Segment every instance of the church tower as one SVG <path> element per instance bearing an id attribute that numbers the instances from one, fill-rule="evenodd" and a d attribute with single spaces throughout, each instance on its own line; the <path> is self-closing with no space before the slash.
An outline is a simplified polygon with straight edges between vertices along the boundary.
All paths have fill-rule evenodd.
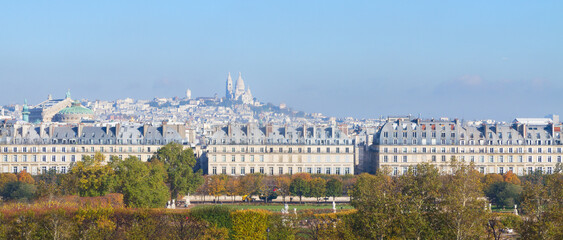
<path id="1" fill-rule="evenodd" d="M 245 93 L 245 85 L 243 80 L 241 76 L 241 74 L 239 71 L 239 76 L 237 80 L 235 92 L 235 100 L 240 100 L 241 96 Z"/>
<path id="2" fill-rule="evenodd" d="M 232 100 L 233 98 L 233 84 L 231 76 L 229 71 L 226 85 L 226 96 L 225 96 L 227 100 Z"/>

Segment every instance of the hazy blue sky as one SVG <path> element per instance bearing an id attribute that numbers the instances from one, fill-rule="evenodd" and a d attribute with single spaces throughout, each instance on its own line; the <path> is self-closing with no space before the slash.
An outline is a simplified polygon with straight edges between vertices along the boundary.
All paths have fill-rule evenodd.
<path id="1" fill-rule="evenodd" d="M 191 88 L 193 97 L 218 95 L 223 96 L 227 72 L 242 72 L 246 83 L 259 100 L 278 104 L 283 101 L 295 109 L 310 112 L 320 112 L 333 116 L 378 117 L 382 115 L 411 114 L 432 117 L 448 116 L 469 119 L 491 118 L 510 121 L 514 117 L 541 117 L 550 113 L 563 113 L 563 1 L 488 1 L 392 1 L 386 2 L 364 1 L 155 1 L 151 3 L 142 1 L 4 1 L 0 5 L 0 105 L 22 103 L 24 98 L 35 105 L 51 94 L 61 98 L 69 87 L 74 98 L 113 100 L 127 97 L 147 99 L 158 97 L 184 96 L 186 88 Z"/>

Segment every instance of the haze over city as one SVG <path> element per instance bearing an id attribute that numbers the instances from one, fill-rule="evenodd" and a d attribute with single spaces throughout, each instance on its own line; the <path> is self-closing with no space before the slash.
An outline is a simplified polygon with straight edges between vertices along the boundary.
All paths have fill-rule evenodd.
<path id="1" fill-rule="evenodd" d="M 32 105 L 43 101 L 48 94 L 61 95 L 70 88 L 76 98 L 112 100 L 129 97 L 137 99 L 182 96 L 189 87 L 194 97 L 224 95 L 224 85 L 227 73 L 242 73 L 254 96 L 264 102 L 284 103 L 297 110 L 322 113 L 329 116 L 371 118 L 390 115 L 420 114 L 424 117 L 455 117 L 469 119 L 494 119 L 508 121 L 517 116 L 542 117 L 551 113 L 560 114 L 563 85 L 563 30 L 562 2 L 558 1 L 525 2 L 521 1 L 473 1 L 469 3 L 419 2 L 385 3 L 368 1 L 350 2 L 325 1 L 268 3 L 257 1 L 221 1 L 190 3 L 182 2 L 153 3 L 100 1 L 75 3 L 51 1 L 41 3 L 1 2 L 0 27 L 0 77 L 4 91 L 0 98 L 0 105 L 22 104 L 25 97 Z"/>

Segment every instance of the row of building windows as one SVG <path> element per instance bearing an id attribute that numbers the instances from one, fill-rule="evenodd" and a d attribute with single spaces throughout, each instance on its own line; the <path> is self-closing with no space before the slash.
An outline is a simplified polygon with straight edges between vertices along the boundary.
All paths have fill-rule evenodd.
<path id="1" fill-rule="evenodd" d="M 310 147 L 305 148 L 297 147 L 299 148 L 287 147 L 256 147 L 257 152 L 264 153 L 266 152 L 269 153 L 314 153 L 312 152 L 319 153 L 350 153 L 350 147 L 341 148 L 337 147 L 333 150 L 329 147 L 324 148 L 318 147 L 314 148 Z M 235 148 L 237 147 L 231 147 L 229 152 L 248 152 L 252 153 L 256 152 L 254 147 L 248 147 Z M 212 147 L 212 152 L 217 152 L 217 147 Z M 227 147 L 222 147 L 222 152 L 227 152 Z"/>
<path id="2" fill-rule="evenodd" d="M 492 167 L 488 167 L 489 171 L 487 173 L 487 167 L 481 166 L 477 168 L 480 173 L 486 174 L 489 173 L 495 173 L 504 174 L 510 171 L 519 175 L 522 175 L 536 171 L 544 172 L 548 174 L 552 174 L 554 167 L 528 167 L 524 168 L 506 167 Z M 395 176 L 399 175 L 403 175 L 407 173 L 410 166 L 393 166 L 391 170 L 391 174 Z M 413 169 L 416 173 L 416 165 Z M 514 171 L 517 170 L 517 172 Z"/>
<path id="3" fill-rule="evenodd" d="M 7 166 L 5 166 L 1 168 L 3 173 L 8 173 L 10 172 L 16 174 L 20 172 L 25 171 L 32 174 L 42 174 L 47 173 L 48 170 L 55 171 L 58 173 L 67 173 L 68 167 L 66 166 L 49 166 L 51 167 L 45 166 L 41 166 L 39 169 L 35 168 L 31 169 L 31 172 L 30 169 L 29 170 L 27 166 L 12 166 L 11 169 Z"/>
<path id="4" fill-rule="evenodd" d="M 230 173 L 227 172 L 227 167 L 225 166 L 221 167 L 220 172 L 218 172 L 218 168 L 214 166 L 211 172 L 212 175 L 223 174 L 237 175 L 241 175 L 257 173 L 273 175 L 277 174 L 281 175 L 286 174 L 293 174 L 293 167 L 287 167 L 287 172 L 284 172 L 284 167 L 278 167 L 275 173 L 275 167 L 268 167 L 267 170 L 269 172 L 265 172 L 266 167 L 249 167 L 246 173 L 247 167 L 238 167 L 238 173 L 237 171 L 237 167 L 230 167 Z M 314 174 L 312 173 L 321 174 L 334 174 L 338 175 L 347 174 L 351 174 L 350 167 L 343 167 L 345 168 L 337 167 L 301 167 L 297 167 L 297 173 L 307 173 Z"/>
<path id="5" fill-rule="evenodd" d="M 408 132 L 404 130 L 400 136 L 398 132 L 392 132 L 393 138 L 399 138 L 401 135 L 404 139 L 408 137 Z M 418 138 L 418 132 L 411 132 L 411 138 Z M 429 135 L 433 138 L 437 137 L 436 131 L 431 131 Z M 496 136 L 493 132 L 488 132 L 488 138 L 491 139 Z M 508 132 L 506 135 L 508 140 L 513 138 L 512 133 Z M 389 138 L 389 132 L 383 132 L 383 138 Z M 421 138 L 427 138 L 427 132 L 421 132 Z M 441 132 L 440 135 L 441 138 L 446 138 L 447 134 L 446 132 Z M 448 135 L 452 138 L 456 138 L 456 132 L 452 132 Z M 526 135 L 528 139 L 532 139 L 533 133 L 529 133 Z M 542 137 L 540 133 L 535 134 L 536 139 L 541 139 Z M 546 133 L 544 137 L 548 139 L 552 136 L 548 133 Z M 497 137 L 502 139 L 504 135 L 500 132 Z M 470 139 L 476 138 L 472 132 L 469 136 Z M 554 138 L 560 138 L 560 133 L 556 133 Z M 460 136 L 462 139 L 465 138 L 465 134 L 461 132 Z M 480 132 L 478 138 L 482 138 L 485 136 Z"/>
<path id="6" fill-rule="evenodd" d="M 130 145 L 134 144 L 141 145 L 139 144 L 156 145 L 164 145 L 171 142 L 177 142 L 181 143 L 180 141 L 166 140 L 152 140 L 134 139 L 136 140 L 130 139 L 119 139 L 115 140 L 111 139 L 96 139 L 98 140 L 90 139 L 45 139 L 37 140 L 19 139 L 20 138 L 12 140 L 14 144 L 94 144 L 98 145 L 115 144 L 130 144 Z M 84 135 L 83 133 L 83 137 L 87 137 Z"/>
<path id="7" fill-rule="evenodd" d="M 232 139 L 220 139 L 218 142 L 217 139 L 210 141 L 211 144 L 263 144 L 295 144 L 318 145 L 347 145 L 351 143 L 351 140 L 346 139 L 341 141 L 342 140 L 333 140 L 335 141 L 318 139 L 312 140 L 308 139 L 306 140 L 294 139 L 296 140 L 288 139 L 266 139 L 266 141 L 263 139 L 253 140 L 255 139 L 247 139 L 234 138 Z"/>
<path id="8" fill-rule="evenodd" d="M 78 152 L 93 152 L 97 151 L 104 152 L 135 152 L 146 152 L 151 152 L 151 150 L 158 151 L 159 147 L 114 147 L 58 147 L 52 146 L 54 147 L 0 147 L 0 152 L 9 153 L 16 153 L 21 152 L 25 153 L 32 152 L 30 153 L 41 152 L 58 152 L 62 153 L 71 152 L 71 153 Z"/>
<path id="9" fill-rule="evenodd" d="M 410 142 L 406 139 L 402 139 L 402 141 L 398 139 L 385 139 L 381 142 L 385 145 L 392 143 L 394 145 L 406 145 L 410 144 L 415 145 L 436 145 L 439 143 L 442 145 L 497 145 L 550 145 L 554 144 L 557 145 L 561 145 L 561 140 L 543 140 L 518 140 L 514 141 L 510 140 L 505 141 L 499 140 L 494 141 L 492 140 L 467 140 L 469 141 L 461 140 L 457 141 L 453 139 L 440 139 L 437 143 L 437 139 L 433 138 L 429 139 L 424 138 L 419 141 L 418 139 L 412 139 Z"/>
<path id="10" fill-rule="evenodd" d="M 73 162 L 81 160 L 81 155 L 0 155 L 1 162 L 66 162 L 68 161 Z M 136 155 L 138 159 L 143 160 L 149 160 L 153 155 L 145 155 L 144 159 L 141 157 L 144 155 Z M 123 159 L 123 155 L 116 155 L 121 159 Z M 94 158 L 94 155 L 90 155 L 90 157 Z"/>
<path id="11" fill-rule="evenodd" d="M 562 156 L 526 156 L 528 157 L 520 156 L 482 156 L 459 156 L 458 158 L 462 161 L 478 162 L 482 163 L 487 162 L 493 163 L 516 162 L 523 162 L 525 161 L 531 163 L 536 162 L 540 163 L 544 162 L 551 163 L 555 160 L 559 163 L 563 162 L 562 161 Z M 396 155 L 391 156 L 383 155 L 382 162 L 386 163 L 389 162 L 408 162 L 409 158 L 407 155 L 400 156 Z M 440 161 L 445 162 L 449 160 L 444 154 L 440 156 Z M 431 155 L 431 162 L 437 162 L 437 155 Z M 417 155 L 411 155 L 410 158 L 411 161 L 417 161 Z M 425 156 L 421 157 L 425 158 Z M 420 160 L 426 160 L 422 159 Z"/>
<path id="12" fill-rule="evenodd" d="M 391 152 L 396 153 L 434 153 L 440 152 L 441 153 L 473 153 L 477 152 L 482 153 L 562 153 L 562 148 L 553 148 L 531 147 L 525 148 L 521 147 L 513 148 L 512 147 L 506 148 L 473 148 L 445 147 L 423 147 L 419 148 L 415 147 L 411 148 L 404 147 L 400 148 L 396 147 L 392 148 L 384 147 L 381 151 L 385 153 Z"/>
<path id="13" fill-rule="evenodd" d="M 232 162 L 264 162 L 264 155 L 257 155 L 259 156 L 251 155 L 236 155 L 211 155 L 211 162 L 218 162 L 219 159 L 222 162 L 227 162 L 227 158 Z M 327 162 L 351 162 L 351 156 L 349 155 L 342 156 L 338 155 L 327 155 L 323 157 L 318 154 L 315 158 L 316 162 L 326 161 Z M 303 161 L 302 156 L 299 156 L 296 160 L 294 156 L 290 156 L 287 160 L 291 161 L 295 160 L 299 161 Z M 313 156 L 307 154 L 306 161 L 311 163 L 313 160 Z M 284 158 L 281 156 L 279 156 L 278 161 L 283 162 Z"/>

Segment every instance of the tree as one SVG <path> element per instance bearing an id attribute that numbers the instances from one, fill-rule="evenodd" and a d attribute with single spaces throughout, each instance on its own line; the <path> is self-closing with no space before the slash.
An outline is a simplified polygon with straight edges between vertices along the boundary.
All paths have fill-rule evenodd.
<path id="1" fill-rule="evenodd" d="M 188 195 L 194 193 L 203 182 L 202 171 L 194 172 L 193 169 L 196 163 L 195 157 L 191 148 L 184 149 L 182 145 L 177 143 L 169 143 L 159 149 L 150 162 L 159 161 L 164 164 L 167 174 L 167 181 L 170 191 L 170 199 L 177 199 L 179 194 L 183 194 Z"/>
<path id="2" fill-rule="evenodd" d="M 484 189 L 485 189 L 489 188 L 492 184 L 497 183 L 505 181 L 504 180 L 503 176 L 497 173 L 490 173 L 483 176 L 483 185 Z"/>
<path id="3" fill-rule="evenodd" d="M 451 167 L 454 174 L 444 177 L 444 186 L 441 198 L 442 206 L 444 210 L 440 212 L 444 226 L 444 237 L 451 239 L 474 239 L 485 234 L 486 218 L 484 207 L 486 202 L 482 200 L 484 196 L 482 189 L 482 184 L 480 180 L 480 173 L 474 169 L 474 165 L 466 165 L 465 163 L 456 161 L 456 159 L 452 157 Z"/>
<path id="4" fill-rule="evenodd" d="M 290 186 L 290 193 L 294 196 L 299 196 L 300 203 L 302 203 L 302 196 L 306 196 L 308 195 L 310 191 L 310 187 L 309 183 L 305 178 L 301 177 L 296 177 L 292 179 Z"/>
<path id="5" fill-rule="evenodd" d="M 520 185 L 521 183 L 521 182 L 517 175 L 512 172 L 513 171 L 509 171 L 503 175 L 503 181 L 506 182 L 516 185 Z"/>
<path id="6" fill-rule="evenodd" d="M 0 173 L 0 190 L 6 183 L 10 182 L 14 182 L 18 180 L 16 174 L 10 173 Z"/>
<path id="7" fill-rule="evenodd" d="M 9 182 L 4 185 L 1 192 L 3 199 L 8 200 L 30 200 L 35 197 L 36 189 L 37 188 L 33 185 L 28 183 L 16 181 L 14 182 Z"/>
<path id="8" fill-rule="evenodd" d="M 148 163 L 143 162 L 134 156 L 130 156 L 122 161 L 117 161 L 112 164 L 115 172 L 114 179 L 114 186 L 116 191 L 123 194 L 124 203 L 130 207 L 154 207 L 152 208 L 161 207 L 165 205 L 169 195 L 168 189 L 164 182 L 165 175 L 163 171 L 159 170 L 157 166 L 152 166 Z"/>
<path id="9" fill-rule="evenodd" d="M 331 177 L 326 183 L 326 194 L 324 194 L 328 197 L 333 197 L 333 199 L 334 201 L 336 196 L 341 196 L 343 191 L 343 184 L 342 180 L 336 177 Z"/>
<path id="10" fill-rule="evenodd" d="M 489 186 L 489 188 L 484 190 L 487 197 L 491 202 L 493 204 L 499 207 L 507 208 L 506 207 L 510 208 L 519 203 L 519 197 L 522 191 L 522 187 L 508 182 L 498 182 Z"/>
<path id="11" fill-rule="evenodd" d="M 323 179 L 319 177 L 316 177 L 309 181 L 310 190 L 309 191 L 307 196 L 310 197 L 314 197 L 318 200 L 316 201 L 319 202 L 319 199 L 325 195 L 326 187 L 326 181 Z"/>
<path id="12" fill-rule="evenodd" d="M 87 197 L 102 196 L 110 192 L 111 180 L 113 172 L 112 168 L 108 165 L 104 165 L 102 164 L 105 158 L 106 157 L 97 151 L 93 159 L 87 155 L 83 155 L 83 160 L 78 162 L 73 166 L 71 166 L 70 174 L 72 175 L 75 180 L 76 188 L 80 196 Z"/>
<path id="13" fill-rule="evenodd" d="M 559 172 L 549 175 L 543 175 L 541 172 L 537 171 L 527 176 L 523 186 L 521 208 L 522 206 L 523 221 L 520 227 L 519 232 L 523 239 L 563 239 L 563 174 Z"/>
<path id="14" fill-rule="evenodd" d="M 401 190 L 400 205 L 401 213 L 397 214 L 395 222 L 401 227 L 400 233 L 402 238 L 409 239 L 433 239 L 438 238 L 439 234 L 435 227 L 440 224 L 436 220 L 438 215 L 437 213 L 441 210 L 440 203 L 441 196 L 440 193 L 443 187 L 442 180 L 438 168 L 434 165 L 424 163 L 409 168 L 407 173 L 398 178 L 397 185 Z"/>
<path id="15" fill-rule="evenodd" d="M 227 176 L 225 175 L 211 175 L 207 178 L 209 189 L 209 194 L 215 197 L 215 201 L 220 196 L 225 194 L 226 188 L 225 188 L 227 180 Z"/>
<path id="16" fill-rule="evenodd" d="M 356 179 L 356 184 L 351 192 L 353 197 L 351 203 L 357 210 L 355 218 L 357 227 L 355 229 L 361 239 L 391 239 L 394 235 L 394 219 L 399 211 L 396 204 L 397 198 L 393 187 L 394 185 L 391 177 L 379 170 L 376 175 L 372 175 L 365 173 L 360 174 Z"/>
<path id="17" fill-rule="evenodd" d="M 35 184 L 35 181 L 31 175 L 32 174 L 27 173 L 27 171 L 23 170 L 17 174 L 17 178 L 19 182 L 22 182 L 30 184 Z"/>
<path id="18" fill-rule="evenodd" d="M 262 179 L 265 177 L 261 174 L 259 173 L 255 173 L 253 174 L 248 174 L 244 176 L 240 179 L 240 182 L 241 194 L 246 195 L 251 198 L 254 195 L 259 194 L 262 184 Z"/>
<path id="19" fill-rule="evenodd" d="M 275 178 L 276 192 L 280 195 L 282 196 L 284 204 L 285 202 L 286 204 L 286 196 L 290 194 L 290 189 L 291 179 L 286 175 L 280 175 Z"/>
<path id="20" fill-rule="evenodd" d="M 232 201 L 234 204 L 235 196 L 239 195 L 241 190 L 240 183 L 239 179 L 236 177 L 228 177 L 226 182 L 225 191 L 226 195 L 232 197 Z"/>

